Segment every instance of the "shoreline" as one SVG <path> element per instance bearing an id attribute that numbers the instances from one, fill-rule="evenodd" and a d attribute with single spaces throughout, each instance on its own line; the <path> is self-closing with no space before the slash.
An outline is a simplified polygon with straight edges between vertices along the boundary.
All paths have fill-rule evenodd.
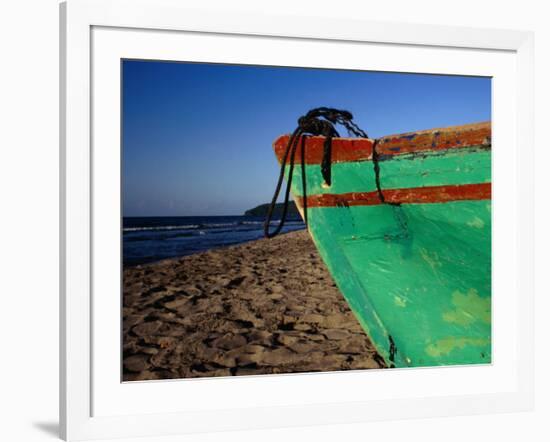
<path id="1" fill-rule="evenodd" d="M 123 381 L 221 376 L 334 371 L 384 367 L 384 363 L 350 310 L 323 263 L 307 231 L 299 230 L 269 239 L 260 239 L 210 250 L 178 258 L 172 258 L 123 268 Z"/>
<path id="2" fill-rule="evenodd" d="M 178 258 L 202 252 L 244 243 L 264 238 L 264 218 L 251 216 L 201 216 L 197 217 L 167 217 L 123 218 L 122 243 L 123 255 L 122 263 L 124 267 L 128 267 L 156 262 L 166 259 Z M 281 233 L 303 229 L 305 226 L 301 218 L 288 219 Z"/>
<path id="3" fill-rule="evenodd" d="M 242 246 L 251 243 L 264 240 L 264 238 L 259 239 L 254 239 L 235 244 L 225 245 L 213 248 L 208 250 L 200 251 L 190 254 L 178 256 L 167 258 L 163 258 L 157 261 L 153 261 L 144 263 L 132 264 L 123 265 L 123 271 L 128 269 L 132 269 L 138 267 L 144 267 L 159 264 L 170 261 L 178 261 L 182 259 L 192 257 L 203 254 Z M 284 236 L 296 232 L 300 232 L 308 230 L 304 227 L 303 229 L 298 229 L 280 233 L 276 236 Z"/>

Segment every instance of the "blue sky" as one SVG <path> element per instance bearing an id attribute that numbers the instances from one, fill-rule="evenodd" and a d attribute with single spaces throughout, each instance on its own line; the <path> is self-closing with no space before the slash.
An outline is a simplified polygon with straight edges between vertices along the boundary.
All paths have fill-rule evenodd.
<path id="1" fill-rule="evenodd" d="M 355 122 L 372 137 L 424 129 L 491 120 L 491 80 L 487 78 L 292 68 L 124 60 L 123 65 L 123 216 L 167 216 L 240 215 L 247 209 L 271 200 L 279 168 L 271 146 L 274 139 L 295 129 L 297 118 L 312 108 L 320 106 L 334 107 L 351 111 Z"/>

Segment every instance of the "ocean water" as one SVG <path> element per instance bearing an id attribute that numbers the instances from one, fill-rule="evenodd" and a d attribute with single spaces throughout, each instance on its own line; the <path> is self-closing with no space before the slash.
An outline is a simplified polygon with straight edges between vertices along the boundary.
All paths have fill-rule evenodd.
<path id="1" fill-rule="evenodd" d="M 242 243 L 262 238 L 264 218 L 251 216 L 204 216 L 200 217 L 123 217 L 123 266 L 129 266 L 153 262 L 169 258 L 184 256 L 199 252 Z M 305 225 L 300 217 L 288 217 L 281 233 L 304 229 Z M 273 220 L 272 227 L 273 229 L 279 220 Z"/>

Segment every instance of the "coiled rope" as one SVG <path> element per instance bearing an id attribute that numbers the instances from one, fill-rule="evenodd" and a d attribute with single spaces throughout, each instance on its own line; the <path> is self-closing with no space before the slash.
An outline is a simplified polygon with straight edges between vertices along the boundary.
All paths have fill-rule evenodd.
<path id="1" fill-rule="evenodd" d="M 290 137 L 282 159 L 280 172 L 275 191 L 264 222 L 264 233 L 267 238 L 271 238 L 277 235 L 285 224 L 287 213 L 294 168 L 296 150 L 300 139 L 301 159 L 301 173 L 304 222 L 308 226 L 307 209 L 307 200 L 305 158 L 305 142 L 308 135 L 325 137 L 323 149 L 323 155 L 321 165 L 321 173 L 326 184 L 331 186 L 332 144 L 332 138 L 340 136 L 334 125 L 339 124 L 347 129 L 349 134 L 353 134 L 358 137 L 368 138 L 367 133 L 358 127 L 353 121 L 353 115 L 348 111 L 324 107 L 320 107 L 311 110 L 305 115 L 298 118 L 298 125 Z M 270 232 L 270 225 L 278 197 L 280 193 L 285 172 L 285 167 L 289 158 L 289 169 L 281 218 L 274 231 Z M 375 169 L 378 192 L 382 202 L 384 202 L 382 193 L 380 189 L 378 157 L 374 152 L 373 145 L 373 161 L 376 161 Z"/>

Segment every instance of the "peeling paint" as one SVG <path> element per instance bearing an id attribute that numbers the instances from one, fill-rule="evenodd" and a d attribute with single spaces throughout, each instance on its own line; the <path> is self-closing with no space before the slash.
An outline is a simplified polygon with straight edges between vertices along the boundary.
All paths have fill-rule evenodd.
<path id="1" fill-rule="evenodd" d="M 456 309 L 443 313 L 443 319 L 447 322 L 455 323 L 461 326 L 467 326 L 472 324 L 477 321 L 481 321 L 487 324 L 489 324 L 491 320 L 491 301 L 490 297 L 483 297 L 479 296 L 478 291 L 472 288 L 466 294 L 456 291 L 452 294 L 452 302 Z"/>
<path id="2" fill-rule="evenodd" d="M 474 217 L 472 220 L 467 222 L 467 224 L 468 226 L 480 229 L 482 229 L 485 225 L 484 221 L 478 217 Z"/>
<path id="3" fill-rule="evenodd" d="M 442 265 L 439 259 L 437 252 L 430 252 L 425 248 L 421 248 L 420 253 L 422 257 L 429 265 L 434 272 L 436 272 L 438 267 L 441 267 Z"/>
<path id="4" fill-rule="evenodd" d="M 394 302 L 396 306 L 404 308 L 406 307 L 407 301 L 403 298 L 396 295 L 395 297 L 394 295 Z"/>
<path id="5" fill-rule="evenodd" d="M 449 337 L 437 341 L 433 344 L 428 345 L 426 348 L 426 353 L 432 357 L 440 357 L 448 354 L 455 350 L 463 349 L 468 346 L 484 347 L 491 343 L 489 339 L 479 338 L 471 338 Z"/>

